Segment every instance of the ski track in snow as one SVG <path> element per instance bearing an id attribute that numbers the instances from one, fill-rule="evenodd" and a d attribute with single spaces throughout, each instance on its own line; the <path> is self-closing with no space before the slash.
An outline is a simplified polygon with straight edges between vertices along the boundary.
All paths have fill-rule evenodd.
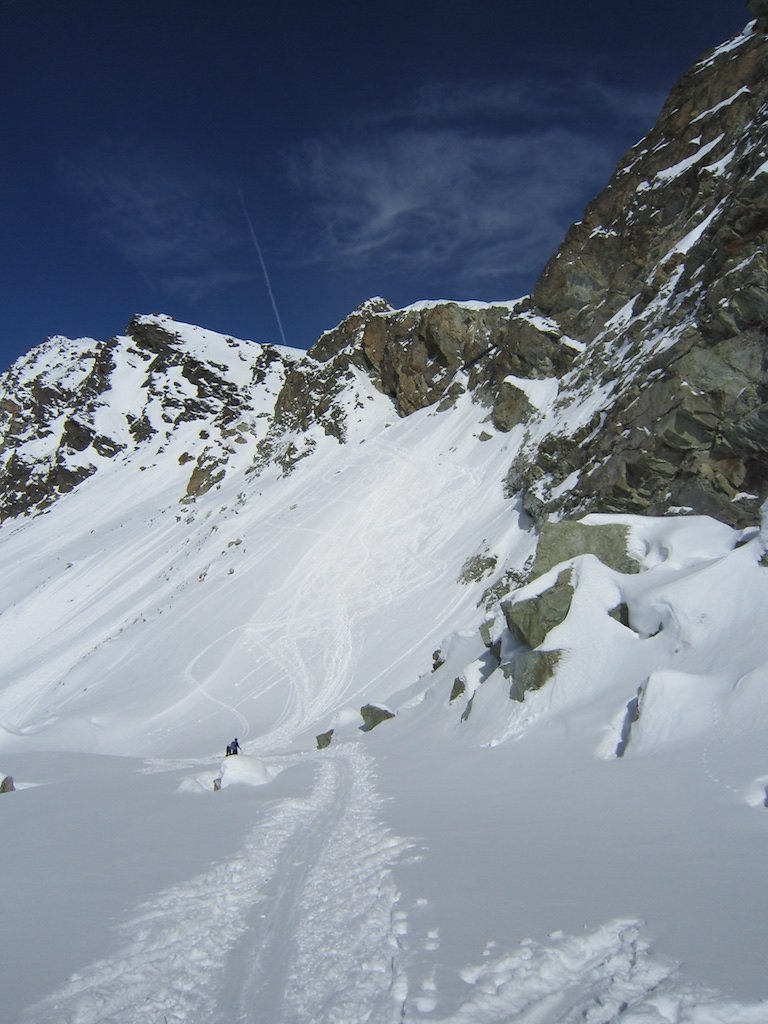
<path id="1" fill-rule="evenodd" d="M 276 750 L 347 701 L 355 699 L 372 681 L 355 677 L 359 646 L 358 635 L 372 608 L 383 608 L 444 573 L 447 567 L 438 554 L 466 514 L 466 498 L 477 486 L 477 474 L 466 470 L 461 487 L 453 476 L 450 495 L 442 493 L 446 487 L 442 469 L 432 459 L 378 438 L 377 445 L 388 459 L 383 473 L 380 467 L 360 484 L 366 494 L 362 505 L 353 505 L 353 512 L 342 514 L 331 530 L 317 531 L 317 539 L 277 589 L 270 594 L 268 622 L 254 622 L 247 630 L 248 642 L 287 682 L 284 706 L 269 732 L 259 739 L 260 750 Z M 413 485 L 426 486 L 441 491 L 443 514 L 439 522 L 424 520 L 420 504 L 407 500 Z M 301 521 L 282 529 L 304 530 Z"/>
<path id="2" fill-rule="evenodd" d="M 251 832 L 239 853 L 206 873 L 160 893 L 119 928 L 126 942 L 110 956 L 87 967 L 23 1015 L 24 1024 L 182 1024 L 214 1024 L 229 1021 L 293 1024 L 326 1021 L 336 1024 L 390 1024 L 401 1019 L 398 1001 L 402 1003 L 395 907 L 398 897 L 390 871 L 408 844 L 381 826 L 370 759 L 354 744 L 317 760 L 314 785 L 307 799 L 281 799 Z"/>
<path id="3" fill-rule="evenodd" d="M 194 669 L 198 662 L 212 649 L 228 639 L 232 635 L 242 631 L 244 627 L 235 627 L 227 633 L 217 638 L 205 647 L 193 658 L 184 671 L 184 675 L 191 685 L 191 692 L 196 691 L 216 705 L 229 712 L 236 718 L 240 726 L 240 736 L 245 739 L 250 734 L 250 724 L 247 718 L 233 706 L 212 695 L 195 676 Z"/>

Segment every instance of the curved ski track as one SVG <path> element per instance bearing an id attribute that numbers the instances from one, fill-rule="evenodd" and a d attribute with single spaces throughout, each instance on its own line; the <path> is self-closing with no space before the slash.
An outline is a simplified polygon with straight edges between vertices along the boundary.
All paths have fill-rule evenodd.
<path id="1" fill-rule="evenodd" d="M 260 654 L 262 671 L 268 666 L 287 684 L 285 700 L 279 716 L 259 742 L 260 750 L 276 750 L 344 704 L 364 693 L 371 680 L 356 678 L 361 636 L 367 617 L 445 573 L 448 567 L 440 552 L 466 514 L 466 488 L 475 488 L 476 475 L 466 471 L 466 487 L 456 487 L 456 476 L 440 505 L 446 513 L 436 522 L 425 514 L 422 503 L 410 499 L 416 484 L 443 491 L 446 482 L 442 469 L 429 457 L 416 455 L 399 446 L 379 441 L 377 445 L 391 458 L 359 480 L 358 499 L 340 504 L 331 529 L 308 528 L 300 517 L 296 523 L 279 523 L 280 530 L 316 536 L 266 601 L 263 621 L 255 621 L 246 630 L 249 644 Z"/>

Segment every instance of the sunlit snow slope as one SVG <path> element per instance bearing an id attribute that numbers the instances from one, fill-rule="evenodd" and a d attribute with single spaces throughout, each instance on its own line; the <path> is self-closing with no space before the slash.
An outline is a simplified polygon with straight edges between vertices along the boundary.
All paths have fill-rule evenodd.
<path id="1" fill-rule="evenodd" d="M 180 470 L 171 454 L 149 466 L 133 464 L 96 475 L 59 501 L 53 513 L 4 525 L 2 584 L 5 613 L 0 620 L 4 656 L 0 719 L 5 743 L 79 749 L 131 754 L 191 756 L 218 750 L 229 732 L 258 741 L 258 750 L 272 749 L 316 728 L 347 705 L 387 697 L 430 667 L 430 654 L 445 633 L 478 621 L 475 592 L 457 582 L 463 563 L 476 545 L 504 546 L 503 558 L 529 553 L 534 540 L 516 530 L 517 518 L 503 497 L 501 481 L 510 439 L 478 440 L 482 411 L 470 403 L 448 415 L 426 412 L 399 421 L 387 400 L 361 379 L 365 403 L 356 413 L 355 433 L 343 448 L 331 438 L 289 478 L 267 473 L 249 481 L 238 473 L 192 505 L 178 505 Z"/>
<path id="2" fill-rule="evenodd" d="M 501 484 L 523 432 L 498 433 L 467 394 L 453 408 L 396 417 L 389 402 L 359 374 L 349 400 L 347 443 L 323 435 L 292 473 L 229 471 L 220 484 L 190 502 L 178 502 L 188 470 L 176 457 L 126 459 L 93 475 L 44 514 L 2 524 L 2 681 L 0 760 L 20 788 L 2 799 L 6 861 L 15 883 L 3 894 L 10 1021 L 140 1021 L 293 1021 L 765 1021 L 764 993 L 766 714 L 768 582 L 759 530 L 737 531 L 708 519 L 608 517 L 629 527 L 629 550 L 640 572 L 619 573 L 588 553 L 569 560 L 515 593 L 516 602 L 541 592 L 569 566 L 574 592 L 569 612 L 541 646 L 564 651 L 555 678 L 521 702 L 510 700 L 510 680 L 489 654 L 489 642 L 511 657 L 516 647 L 488 587 L 530 563 L 536 539 Z M 358 708 L 369 702 L 388 705 L 397 717 L 364 734 Z M 236 734 L 246 754 L 221 762 L 224 745 Z M 333 728 L 331 748 L 316 752 L 314 735 Z M 608 614 L 620 604 L 627 607 L 630 627 Z"/>

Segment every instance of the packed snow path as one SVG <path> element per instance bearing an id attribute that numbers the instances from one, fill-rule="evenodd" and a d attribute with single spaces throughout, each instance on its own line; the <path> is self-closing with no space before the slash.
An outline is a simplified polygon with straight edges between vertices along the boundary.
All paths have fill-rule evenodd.
<path id="1" fill-rule="evenodd" d="M 239 851 L 210 870 L 167 889 L 142 904 L 118 930 L 113 952 L 72 975 L 69 981 L 9 1024 L 223 1024 L 630 1024 L 766 1024 L 768 1004 L 740 1004 L 682 978 L 675 963 L 652 953 L 637 920 L 616 920 L 572 936 L 555 931 L 543 941 L 528 939 L 508 951 L 491 941 L 451 979 L 446 972 L 430 901 L 418 899 L 413 917 L 398 892 L 394 873 L 408 870 L 410 843 L 396 836 L 381 823 L 383 805 L 377 791 L 374 760 L 359 744 L 347 743 L 318 755 L 274 757 L 268 767 L 284 772 L 272 799 L 253 804 L 261 810 Z M 233 760 L 238 774 L 261 763 L 243 756 Z M 226 800 L 227 792 L 202 794 L 199 799 Z M 155 775 L 162 767 L 158 761 L 148 767 Z"/>
<path id="2" fill-rule="evenodd" d="M 238 854 L 206 873 L 161 893 L 119 928 L 125 940 L 114 953 L 72 976 L 66 984 L 23 1015 L 23 1021 L 39 1024 L 136 1024 L 159 1020 L 166 1024 L 260 1020 L 274 1024 L 303 1021 L 388 1022 L 399 1019 L 398 948 L 394 910 L 397 897 L 390 870 L 406 845 L 379 824 L 370 763 L 359 748 L 347 747 L 314 762 L 314 777 L 307 797 L 277 800 L 250 833 Z"/>

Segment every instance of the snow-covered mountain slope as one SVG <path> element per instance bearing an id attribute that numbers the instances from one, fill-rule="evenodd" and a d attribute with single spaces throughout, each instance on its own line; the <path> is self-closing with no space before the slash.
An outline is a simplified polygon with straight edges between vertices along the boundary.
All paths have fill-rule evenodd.
<path id="1" fill-rule="evenodd" d="M 0 520 L 45 506 L 95 473 L 149 462 L 162 456 L 166 466 L 179 465 L 183 471 L 174 471 L 184 489 L 180 496 L 192 497 L 216 483 L 229 465 L 243 469 L 249 463 L 292 361 L 297 357 L 288 349 L 242 342 L 161 316 L 136 316 L 128 326 L 126 335 L 105 342 L 52 338 L 18 361 L 0 380 L 0 439 L 2 443 L 2 474 L 0 478 Z"/>
<path id="2" fill-rule="evenodd" d="M 760 183 L 765 41 L 761 0 L 759 22 L 700 62 L 550 266 L 533 297 L 504 304 L 425 302 L 401 311 L 371 299 L 306 353 L 234 340 L 157 315 L 134 318 L 124 336 L 105 341 L 50 339 L 1 378 L 0 564 L 0 777 L 14 777 L 0 798 L 5 884 L 0 895 L 0 1018 L 10 1024 L 267 1021 L 271 1024 L 745 1024 L 768 1022 L 765 957 L 768 731 L 768 523 L 760 416 L 766 388 L 762 200 L 749 181 Z M 728 263 L 727 231 L 738 235 L 738 266 Z M 238 757 L 221 757 L 234 735 L 243 747 Z"/>

